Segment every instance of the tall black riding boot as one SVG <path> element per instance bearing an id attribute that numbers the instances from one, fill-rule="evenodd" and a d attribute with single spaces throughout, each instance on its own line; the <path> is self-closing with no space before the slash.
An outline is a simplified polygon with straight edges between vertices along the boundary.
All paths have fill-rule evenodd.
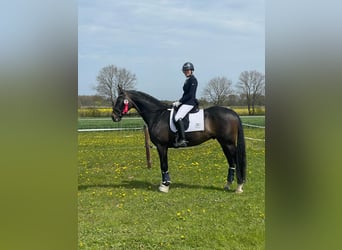
<path id="1" fill-rule="evenodd" d="M 176 122 L 176 126 L 178 131 L 178 135 L 176 136 L 176 140 L 174 144 L 175 147 L 186 147 L 188 142 L 188 141 L 185 140 L 185 133 L 184 124 L 182 119 L 180 119 Z"/>

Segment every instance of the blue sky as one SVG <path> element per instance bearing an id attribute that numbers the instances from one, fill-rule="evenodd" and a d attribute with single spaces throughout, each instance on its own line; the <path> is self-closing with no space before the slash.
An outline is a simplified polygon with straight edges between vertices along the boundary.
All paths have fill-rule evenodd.
<path id="1" fill-rule="evenodd" d="M 183 0 L 154 0 L 79 0 L 78 25 L 78 75 L 79 81 L 78 91 L 80 95 L 90 95 L 95 94 L 96 77 L 101 69 L 109 64 L 113 64 L 121 68 L 125 68 L 137 76 L 137 89 L 163 100 L 178 100 L 182 94 L 182 88 L 185 78 L 180 69 L 185 61 L 191 61 L 195 67 L 195 74 L 199 83 L 197 96 L 201 98 L 203 89 L 212 78 L 225 76 L 235 84 L 241 72 L 245 70 L 255 70 L 265 73 L 265 0 L 219 0 L 215 1 Z"/>

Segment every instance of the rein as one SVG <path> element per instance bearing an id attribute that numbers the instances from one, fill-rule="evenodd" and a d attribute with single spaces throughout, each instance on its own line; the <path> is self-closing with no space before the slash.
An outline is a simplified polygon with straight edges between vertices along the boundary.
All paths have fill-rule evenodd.
<path id="1" fill-rule="evenodd" d="M 134 107 L 136 108 L 139 114 L 152 113 L 156 113 L 162 111 L 164 111 L 170 108 L 172 108 L 172 106 L 168 106 L 156 109 L 149 111 L 144 112 L 140 110 L 137 104 L 130 98 L 129 98 Z M 123 115 L 127 114 L 128 110 L 129 102 L 128 98 L 124 100 L 124 108 L 122 112 Z"/>
<path id="2" fill-rule="evenodd" d="M 146 114 L 151 113 L 149 114 L 155 113 L 162 112 L 172 108 L 172 105 L 167 105 L 162 103 L 162 104 L 161 108 L 158 104 L 151 102 L 151 104 L 153 104 L 155 108 L 152 108 L 147 99 L 146 106 L 144 102 L 140 102 L 140 109 L 136 102 L 132 98 L 129 93 L 123 93 L 125 94 L 121 97 L 124 99 L 123 102 L 123 108 L 121 111 L 119 108 L 115 107 L 116 103 L 113 104 L 113 110 L 117 115 L 121 117 L 127 114 L 129 110 L 130 102 L 132 105 L 132 107 L 134 107 L 140 115 Z M 149 109 L 150 107 L 150 110 L 144 111 L 141 110 L 141 108 L 145 108 Z M 142 100 L 143 100 L 147 97 L 142 96 Z M 136 97 L 137 101 L 139 101 L 139 97 Z"/>

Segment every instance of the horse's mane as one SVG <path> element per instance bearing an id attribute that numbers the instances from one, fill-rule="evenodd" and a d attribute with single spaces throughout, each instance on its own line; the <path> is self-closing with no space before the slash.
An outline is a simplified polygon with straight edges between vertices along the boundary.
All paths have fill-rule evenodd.
<path id="1" fill-rule="evenodd" d="M 152 103 L 163 108 L 168 108 L 169 106 L 165 103 L 164 103 L 152 96 L 146 93 L 140 91 L 132 90 L 127 90 L 126 93 L 128 93 L 134 96 L 135 97 L 139 98 L 140 100 L 144 100 L 144 102 L 147 102 Z"/>

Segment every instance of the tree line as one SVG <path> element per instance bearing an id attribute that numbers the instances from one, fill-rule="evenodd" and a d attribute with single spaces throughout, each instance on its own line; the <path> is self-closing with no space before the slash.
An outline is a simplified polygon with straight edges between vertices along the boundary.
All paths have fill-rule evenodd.
<path id="1" fill-rule="evenodd" d="M 199 99 L 201 106 L 206 107 L 211 105 L 228 106 L 247 106 L 249 114 L 253 115 L 255 112 L 255 107 L 265 105 L 265 75 L 262 73 L 255 70 L 245 70 L 240 75 L 234 89 L 232 81 L 223 76 L 212 78 L 204 87 L 203 93 L 199 93 L 201 97 Z M 120 68 L 114 65 L 109 65 L 103 68 L 102 68 L 96 78 L 97 82 L 95 87 L 96 95 L 90 96 L 78 96 L 78 107 L 91 106 L 110 106 L 112 102 L 114 102 L 118 94 L 118 87 L 121 86 L 125 89 L 135 89 L 137 80 L 136 75 L 124 68 Z M 169 100 L 163 100 L 167 103 L 173 103 Z"/>

